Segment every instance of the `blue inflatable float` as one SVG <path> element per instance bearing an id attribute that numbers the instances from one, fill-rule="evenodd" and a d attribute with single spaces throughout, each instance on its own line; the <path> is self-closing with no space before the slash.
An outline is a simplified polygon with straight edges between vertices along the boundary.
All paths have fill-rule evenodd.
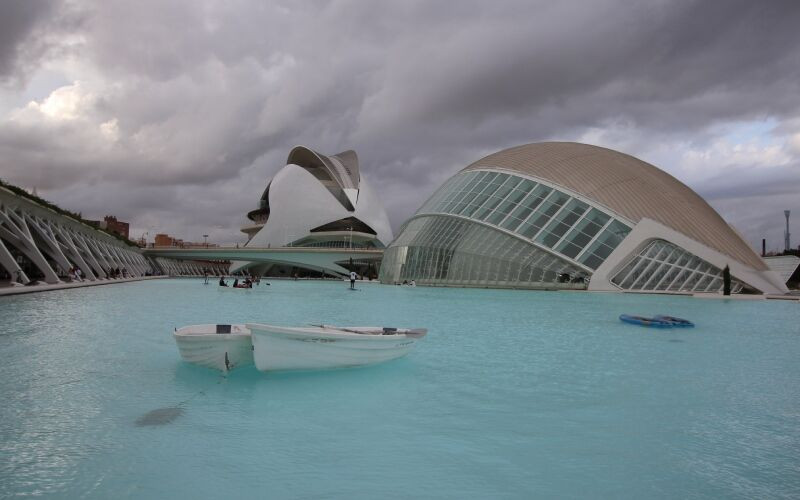
<path id="1" fill-rule="evenodd" d="M 660 328 L 671 328 L 677 326 L 676 324 L 662 317 L 658 316 L 652 318 L 648 318 L 640 316 L 623 314 L 618 317 L 623 322 L 642 326 Z"/>
<path id="2" fill-rule="evenodd" d="M 686 319 L 669 316 L 663 315 L 655 315 L 654 319 L 662 321 L 667 321 L 671 323 L 675 327 L 695 327 L 694 323 Z"/>

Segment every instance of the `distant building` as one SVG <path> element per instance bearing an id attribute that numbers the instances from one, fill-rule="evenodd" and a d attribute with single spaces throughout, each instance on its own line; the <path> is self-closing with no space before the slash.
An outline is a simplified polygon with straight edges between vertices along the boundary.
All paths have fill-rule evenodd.
<path id="1" fill-rule="evenodd" d="M 114 233 L 118 234 L 126 238 L 129 238 L 129 223 L 120 221 L 119 222 L 115 216 L 108 215 L 101 221 L 88 221 L 98 228 Z"/>
<path id="2" fill-rule="evenodd" d="M 380 274 L 382 283 L 396 283 L 413 280 L 418 284 L 449 286 L 526 288 L 572 288 L 605 291 L 688 293 L 723 291 L 723 269 L 729 265 L 734 292 L 786 293 L 786 285 L 712 207 L 686 185 L 652 165 L 628 155 L 605 148 L 578 143 L 550 142 L 524 145 L 497 152 L 471 164 L 448 180 L 402 227 L 398 236 L 385 251 Z"/>
<path id="3" fill-rule="evenodd" d="M 163 233 L 155 235 L 154 246 L 157 247 L 169 247 L 176 246 L 176 242 L 179 241 L 168 235 Z"/>

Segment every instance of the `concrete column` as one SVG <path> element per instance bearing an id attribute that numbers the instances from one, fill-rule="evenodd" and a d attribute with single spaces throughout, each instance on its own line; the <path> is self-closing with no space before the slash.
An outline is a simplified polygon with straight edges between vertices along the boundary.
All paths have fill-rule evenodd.
<path id="1" fill-rule="evenodd" d="M 45 276 L 46 283 L 61 283 L 61 281 L 36 245 L 29 229 L 23 217 L 17 214 L 6 206 L 0 209 L 0 222 L 5 223 L 8 228 L 4 227 L 0 224 L 0 238 L 13 245 L 34 263 Z"/>
<path id="2" fill-rule="evenodd" d="M 115 267 L 119 267 L 119 263 L 107 249 L 106 245 L 104 243 L 93 238 L 89 238 L 87 241 L 95 250 L 101 257 L 108 267 L 109 271 Z"/>
<path id="3" fill-rule="evenodd" d="M 105 273 L 102 267 L 90 250 L 79 234 L 71 234 L 69 230 L 56 227 L 56 229 L 60 234 L 63 240 L 73 247 L 76 253 L 80 254 L 82 249 L 83 253 L 81 256 L 88 265 L 91 266 L 97 279 L 105 279 Z"/>
<path id="4" fill-rule="evenodd" d="M 95 240 L 94 242 L 97 247 L 101 249 L 109 263 L 111 268 L 117 268 L 121 269 L 124 265 L 120 259 L 115 255 L 106 243 Z"/>
<path id="5" fill-rule="evenodd" d="M 48 227 L 40 220 L 36 217 L 24 213 L 23 218 L 28 226 L 38 235 L 41 242 L 40 249 L 45 252 L 66 272 L 73 266 L 61 249 L 59 244 L 55 237 Z M 91 275 L 91 270 L 88 274 Z"/>
<path id="6" fill-rule="evenodd" d="M 44 221 L 48 228 L 52 236 L 53 240 L 57 242 L 65 250 L 65 255 L 81 269 L 86 278 L 92 281 L 97 279 L 94 270 L 83 258 L 74 243 L 59 226 L 48 221 Z"/>
<path id="7" fill-rule="evenodd" d="M 12 277 L 12 283 L 19 281 L 23 284 L 27 284 L 31 281 L 26 274 L 22 270 L 7 248 L 3 243 L 2 239 L 0 239 L 0 263 L 9 273 Z"/>
<path id="8" fill-rule="evenodd" d="M 127 259 L 125 255 L 123 250 L 115 245 L 107 244 L 108 250 L 114 254 L 122 264 L 121 267 L 126 269 L 129 276 L 134 275 L 139 275 Z"/>
<path id="9" fill-rule="evenodd" d="M 142 263 L 139 257 L 140 257 L 138 253 L 134 250 L 130 248 L 125 248 L 124 251 L 130 260 L 132 264 L 136 269 L 139 275 L 142 276 L 145 274 L 145 268 Z"/>

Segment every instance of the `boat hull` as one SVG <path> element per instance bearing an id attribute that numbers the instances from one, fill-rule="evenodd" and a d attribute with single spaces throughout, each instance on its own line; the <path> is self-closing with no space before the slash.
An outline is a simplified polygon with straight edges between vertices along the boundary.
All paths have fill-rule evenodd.
<path id="1" fill-rule="evenodd" d="M 254 363 L 259 371 L 316 370 L 345 368 L 372 365 L 392 360 L 406 355 L 412 350 L 418 338 L 405 335 L 365 335 L 319 331 L 311 331 L 299 332 L 293 329 L 260 325 L 248 324 L 247 328 L 251 329 L 254 349 Z"/>
<path id="2" fill-rule="evenodd" d="M 239 367 L 253 364 L 253 346 L 250 333 L 243 325 L 231 325 L 235 328 L 239 327 L 241 331 L 223 334 L 211 333 L 187 333 L 187 329 L 196 328 L 200 326 L 209 326 L 214 327 L 218 325 L 197 325 L 193 327 L 187 327 L 178 330 L 173 334 L 180 354 L 184 361 L 198 365 L 222 371 L 229 371 Z"/>

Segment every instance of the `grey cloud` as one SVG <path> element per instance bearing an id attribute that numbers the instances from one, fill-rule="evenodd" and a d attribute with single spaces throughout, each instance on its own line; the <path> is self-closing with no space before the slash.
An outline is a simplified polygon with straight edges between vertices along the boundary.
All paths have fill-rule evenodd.
<path id="1" fill-rule="evenodd" d="M 714 138 L 717 124 L 771 117 L 788 123 L 800 116 L 800 36 L 796 35 L 800 4 L 793 1 L 660 1 L 637 3 L 608 0 L 580 2 L 335 2 L 146 2 L 84 2 L 33 12 L 10 39 L 15 52 L 0 48 L 0 77 L 16 78 L 23 73 L 14 53 L 68 53 L 102 76 L 97 97 L 81 119 L 59 124 L 0 121 L 0 176 L 29 187 L 35 185 L 72 210 L 125 213 L 134 223 L 157 220 L 172 232 L 197 233 L 204 225 L 230 227 L 216 232 L 220 238 L 235 239 L 245 211 L 256 201 L 268 176 L 281 166 L 292 144 L 305 144 L 328 154 L 351 148 L 357 150 L 366 176 L 385 202 L 395 229 L 451 174 L 485 155 L 508 146 L 548 139 L 575 139 L 590 129 L 623 122 L 636 136 L 611 138 L 634 154 L 651 155 L 655 144 L 703 145 Z M 61 32 L 79 36 L 80 46 L 52 46 L 52 40 L 32 35 L 38 23 L 57 23 Z M 747 194 L 750 183 L 732 183 L 718 192 L 694 185 L 714 201 Z M 115 119 L 120 137 L 112 144 L 99 144 L 96 128 Z M 85 184 L 103 186 L 104 195 L 93 197 Z M 34 67 L 41 58 L 33 57 L 26 67 Z"/>
<path id="2" fill-rule="evenodd" d="M 39 2 L 23 0 L 9 0 L 0 4 L 0 80 L 12 80 L 20 55 L 24 48 L 23 43 L 40 20 L 49 14 L 53 6 L 53 2 L 43 1 Z"/>

